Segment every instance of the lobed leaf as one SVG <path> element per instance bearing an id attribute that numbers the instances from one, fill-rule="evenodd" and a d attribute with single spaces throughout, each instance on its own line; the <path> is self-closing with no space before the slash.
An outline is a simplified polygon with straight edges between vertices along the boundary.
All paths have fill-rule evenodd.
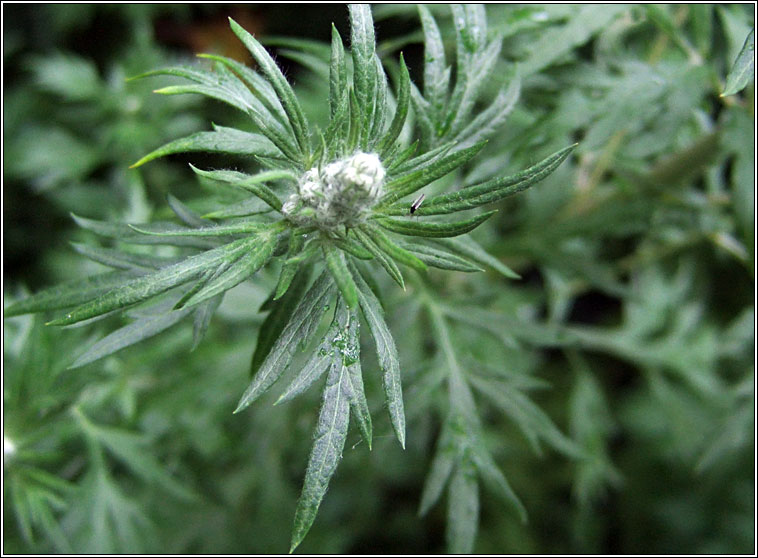
<path id="1" fill-rule="evenodd" d="M 439 122 L 444 110 L 450 83 L 450 69 L 446 63 L 444 44 L 438 27 L 434 18 L 424 5 L 417 5 L 424 34 L 424 98 L 429 102 L 430 108 L 434 121 Z"/>
<path id="2" fill-rule="evenodd" d="M 466 85 L 457 103 L 455 99 L 451 99 L 450 106 L 455 108 L 450 112 L 444 132 L 457 139 L 461 131 L 471 119 L 471 114 L 476 102 L 484 87 L 491 78 L 494 72 L 494 67 L 498 60 L 501 48 L 501 41 L 495 39 L 482 52 L 478 52 L 473 56 L 466 73 L 467 75 Z"/>
<path id="3" fill-rule="evenodd" d="M 289 179 L 296 180 L 296 178 L 290 171 L 284 170 L 280 170 L 264 171 L 254 175 L 249 175 L 235 171 L 224 170 L 214 171 L 205 171 L 197 168 L 190 164 L 190 166 L 195 173 L 206 178 L 230 184 L 248 191 L 257 196 L 277 211 L 281 211 L 282 203 L 274 192 L 264 184 L 264 182 L 284 179 Z"/>
<path id="4" fill-rule="evenodd" d="M 429 199 L 416 211 L 416 215 L 428 215 L 445 214 L 464 210 L 495 202 L 524 190 L 548 176 L 565 160 L 577 144 L 573 144 L 557 152 L 531 167 L 514 175 L 489 180 L 483 183 L 452 192 L 435 196 Z M 403 214 L 403 208 L 396 204 L 383 210 L 386 214 L 395 215 Z"/>
<path id="5" fill-rule="evenodd" d="M 348 236 L 343 237 L 338 237 L 331 240 L 337 247 L 355 257 L 362 260 L 369 260 L 374 258 L 373 254 L 366 249 L 363 245 Z"/>
<path id="6" fill-rule="evenodd" d="M 347 267 L 344 254 L 330 243 L 323 243 L 322 248 L 327 268 L 331 274 L 337 285 L 348 308 L 352 309 L 357 306 L 357 293 L 356 286 L 351 273 Z"/>
<path id="7" fill-rule="evenodd" d="M 404 174 L 412 172 L 421 168 L 430 162 L 446 155 L 452 148 L 456 146 L 456 142 L 448 142 L 446 143 L 403 162 L 399 162 L 393 167 L 392 174 Z"/>
<path id="8" fill-rule="evenodd" d="M 252 357 L 250 372 L 251 376 L 255 375 L 285 328 L 289 320 L 306 291 L 310 274 L 305 269 L 295 273 L 288 284 L 288 289 L 279 296 L 278 294 L 272 300 L 272 308 L 264 321 L 260 326 L 255 350 Z"/>
<path id="9" fill-rule="evenodd" d="M 370 5 L 366 4 L 349 4 L 349 10 L 351 29 L 351 51 L 353 62 L 353 86 L 358 109 L 357 113 L 361 116 L 359 128 L 359 142 L 364 138 L 370 124 L 370 119 L 375 109 L 376 99 L 374 95 L 376 82 L 378 77 L 374 60 L 375 54 L 375 39 L 373 22 Z"/>
<path id="10" fill-rule="evenodd" d="M 435 454 L 425 480 L 418 512 L 419 516 L 424 516 L 439 499 L 455 465 L 456 455 L 457 451 L 452 442 L 449 422 L 445 421 L 438 439 Z"/>
<path id="11" fill-rule="evenodd" d="M 271 387 L 286 369 L 298 347 L 306 345 L 309 341 L 315 329 L 328 307 L 327 301 L 333 290 L 334 284 L 329 273 L 324 271 L 301 300 L 290 317 L 289 321 L 276 341 L 255 375 L 251 383 L 242 396 L 234 413 L 240 412 Z"/>
<path id="12" fill-rule="evenodd" d="M 373 107 L 366 128 L 366 140 L 364 144 L 367 151 L 376 151 L 376 144 L 380 141 L 382 133 L 384 129 L 387 115 L 387 99 L 389 92 L 389 87 L 386 75 L 378 55 L 374 54 L 373 61 L 375 67 L 374 76 Z"/>
<path id="13" fill-rule="evenodd" d="M 378 247 L 372 238 L 361 229 L 352 229 L 358 239 L 363 245 L 398 284 L 405 290 L 404 281 L 401 273 L 394 260 Z"/>
<path id="14" fill-rule="evenodd" d="M 489 381 L 472 376 L 471 381 L 475 387 L 488 397 L 510 418 L 517 424 L 537 454 L 541 454 L 539 439 L 543 439 L 555 449 L 572 458 L 581 458 L 583 454 L 574 441 L 565 436 L 555 425 L 548 415 L 520 391 L 495 381 Z"/>
<path id="15" fill-rule="evenodd" d="M 310 529 L 329 483 L 341 458 L 348 430 L 349 416 L 350 410 L 348 392 L 350 388 L 347 368 L 334 360 L 329 371 L 323 393 L 322 402 L 312 448 L 301 494 L 296 511 L 290 552 L 294 551 Z"/>
<path id="16" fill-rule="evenodd" d="M 505 84 L 491 105 L 477 115 L 455 136 L 461 148 L 489 138 L 501 125 L 512 110 L 519 98 L 521 84 L 520 79 L 514 79 L 506 88 Z"/>
<path id="17" fill-rule="evenodd" d="M 479 495 L 476 471 L 468 459 L 464 458 L 458 465 L 453 473 L 449 489 L 446 536 L 447 542 L 447 551 L 453 554 L 472 554 L 479 520 Z"/>
<path id="18" fill-rule="evenodd" d="M 177 66 L 144 73 L 132 79 L 162 75 L 170 75 L 190 80 L 193 84 L 166 86 L 153 92 L 166 95 L 185 94 L 198 94 L 209 97 L 227 104 L 243 112 L 248 113 L 255 110 L 258 102 L 249 90 L 235 75 L 228 71 L 213 72 L 197 68 Z"/>
<path id="19" fill-rule="evenodd" d="M 405 448 L 405 419 L 400 370 L 396 347 L 389 329 L 383 318 L 383 311 L 377 298 L 357 271 L 354 271 L 353 275 L 357 288 L 359 304 L 368 324 L 375 342 L 380 367 L 383 373 L 383 383 L 386 401 L 392 426 L 402 447 Z"/>
<path id="20" fill-rule="evenodd" d="M 171 209 L 182 222 L 191 227 L 204 227 L 213 223 L 203 218 L 193 211 L 185 204 L 175 197 L 170 194 L 166 197 L 168 205 Z"/>
<path id="21" fill-rule="evenodd" d="M 192 306 L 223 293 L 232 288 L 251 276 L 267 263 L 271 257 L 278 240 L 276 233 L 270 232 L 247 239 L 243 254 L 235 261 L 229 264 L 228 268 L 211 280 L 189 298 L 183 305 Z"/>
<path id="22" fill-rule="evenodd" d="M 272 118 L 281 126 L 276 126 L 284 133 L 293 133 L 290 123 L 271 83 L 259 74 L 238 61 L 217 54 L 198 54 L 198 57 L 213 60 L 223 65 L 229 70 L 244 81 L 251 92 L 260 103 L 256 108 L 256 112 L 264 119 Z"/>
<path id="23" fill-rule="evenodd" d="M 250 52 L 275 90 L 293 128 L 298 145 L 300 153 L 304 155 L 308 152 L 307 126 L 304 114 L 297 99 L 290 85 L 272 58 L 258 41 L 231 18 L 229 18 L 230 24 L 234 32 Z"/>
<path id="24" fill-rule="evenodd" d="M 194 351 L 202 340 L 210 324 L 210 320 L 223 299 L 223 295 L 217 295 L 217 296 L 197 305 L 193 309 L 194 313 L 193 324 L 193 342 L 190 350 Z"/>
<path id="25" fill-rule="evenodd" d="M 522 522 L 526 523 L 527 517 L 526 509 L 511 487 L 506 478 L 497 466 L 490 455 L 481 448 L 475 447 L 471 456 L 476 467 L 484 482 L 492 490 L 506 503 L 513 506 L 516 510 Z"/>
<path id="26" fill-rule="evenodd" d="M 348 394 L 353 415 L 357 421 L 362 438 L 370 450 L 372 449 L 372 421 L 365 393 L 360 362 L 360 322 L 357 310 L 349 311 L 346 342 L 341 355 L 344 364 L 348 369 L 349 390 Z"/>
<path id="27" fill-rule="evenodd" d="M 347 331 L 350 318 L 344 300 L 338 299 L 332 321 L 321 342 L 310 358 L 277 400 L 275 404 L 289 401 L 306 390 L 329 368 L 330 364 L 337 364 L 342 365 L 343 355 L 342 355 L 346 342 Z"/>
<path id="28" fill-rule="evenodd" d="M 144 274 L 133 269 L 125 271 L 116 271 L 73 280 L 42 290 L 27 298 L 13 303 L 4 309 L 4 316 L 9 317 L 49 310 L 55 310 L 78 305 L 97 297 L 121 285 L 125 282 L 139 277 Z"/>
<path id="29" fill-rule="evenodd" d="M 97 342 L 75 360 L 69 368 L 77 368 L 101 359 L 129 346 L 156 335 L 174 325 L 189 314 L 190 309 L 182 309 L 159 315 L 143 317 L 128 325 L 116 330 Z"/>
<path id="30" fill-rule="evenodd" d="M 49 323 L 53 325 L 68 325 L 78 322 L 138 303 L 158 295 L 184 283 L 209 269 L 213 268 L 230 259 L 234 258 L 246 248 L 249 239 L 242 239 L 226 245 L 189 257 L 178 263 L 162 268 L 155 272 L 142 276 L 120 285 L 90 301 L 74 309 L 65 316 Z"/>
<path id="31" fill-rule="evenodd" d="M 280 150 L 268 139 L 263 135 L 220 126 L 214 126 L 214 131 L 198 132 L 186 137 L 174 140 L 152 151 L 130 166 L 130 168 L 136 168 L 148 162 L 161 157 L 178 153 L 195 152 L 204 152 L 248 156 L 261 155 L 275 158 L 280 156 Z"/>
<path id="32" fill-rule="evenodd" d="M 334 121 L 340 106 L 346 100 L 347 86 L 347 71 L 344 47 L 342 39 L 333 23 L 332 30 L 331 53 L 329 74 L 330 78 L 330 91 L 329 95 L 330 115 L 332 121 Z"/>
<path id="33" fill-rule="evenodd" d="M 179 236 L 159 235 L 145 235 L 134 230 L 128 223 L 114 223 L 85 218 L 72 214 L 72 217 L 79 226 L 96 234 L 131 244 L 164 244 L 176 246 L 183 246 L 203 249 L 214 248 L 219 244 L 215 241 Z M 162 223 L 167 227 L 177 227 L 175 223 Z M 152 226 L 157 226 L 161 223 L 153 223 Z"/>
<path id="34" fill-rule="evenodd" d="M 755 70 L 754 31 L 752 28 L 745 41 L 739 54 L 727 76 L 726 83 L 724 90 L 720 96 L 723 97 L 736 94 L 747 86 L 751 78 L 754 78 Z"/>
<path id="35" fill-rule="evenodd" d="M 242 217 L 267 213 L 273 209 L 257 196 L 252 196 L 239 202 L 226 205 L 221 209 L 212 211 L 202 216 L 205 219 L 222 219 L 234 217 Z"/>
<path id="36" fill-rule="evenodd" d="M 366 233 L 380 250 L 395 261 L 402 263 L 419 271 L 426 271 L 427 268 L 424 262 L 403 248 L 391 241 L 379 228 L 371 226 L 363 226 L 362 231 Z"/>
<path id="37" fill-rule="evenodd" d="M 469 219 L 465 220 L 443 223 L 430 222 L 411 219 L 403 220 L 387 218 L 376 218 L 377 223 L 386 229 L 401 234 L 409 236 L 418 236 L 442 238 L 458 236 L 470 232 L 497 212 L 497 210 L 493 210 Z"/>
<path id="38" fill-rule="evenodd" d="M 72 242 L 72 246 L 76 252 L 92 260 L 107 266 L 120 269 L 146 272 L 177 262 L 176 258 L 167 258 L 153 255 L 132 253 L 114 249 L 105 248 Z"/>
<path id="39" fill-rule="evenodd" d="M 385 159 L 391 149 L 393 149 L 406 121 L 409 106 L 410 96 L 410 76 L 402 54 L 401 52 L 399 64 L 400 68 L 397 105 L 393 119 L 388 129 L 376 147 L 381 159 Z"/>
<path id="40" fill-rule="evenodd" d="M 414 192 L 451 172 L 471 159 L 486 145 L 486 140 L 473 146 L 453 152 L 414 171 L 389 181 L 385 186 L 388 193 L 383 196 L 379 204 L 380 208 L 388 205 Z"/>
<path id="41" fill-rule="evenodd" d="M 476 265 L 472 262 L 446 250 L 416 241 L 412 243 L 408 242 L 400 242 L 401 246 L 412 253 L 422 261 L 429 266 L 455 271 L 470 272 L 480 272 L 484 270 Z"/>
<path id="42" fill-rule="evenodd" d="M 239 234 L 259 233 L 263 231 L 271 229 L 271 225 L 266 223 L 254 222 L 243 222 L 217 225 L 205 226 L 194 228 L 183 227 L 172 223 L 155 223 L 149 224 L 129 225 L 130 228 L 142 234 L 157 236 L 176 236 L 189 237 L 198 236 L 202 237 L 207 236 L 225 236 Z"/>
<path id="43" fill-rule="evenodd" d="M 437 245 L 447 249 L 478 264 L 494 269 L 506 277 L 512 279 L 520 279 L 520 276 L 499 260 L 488 253 L 478 244 L 474 240 L 467 236 L 462 236 L 457 238 L 437 239 L 430 241 Z"/>

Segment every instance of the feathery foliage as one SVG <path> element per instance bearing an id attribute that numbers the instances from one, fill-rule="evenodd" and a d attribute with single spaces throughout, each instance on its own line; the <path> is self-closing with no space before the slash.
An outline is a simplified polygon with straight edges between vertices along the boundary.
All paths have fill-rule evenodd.
<path id="1" fill-rule="evenodd" d="M 607 492 L 640 482 L 621 471 L 645 466 L 611 444 L 621 418 L 608 400 L 614 382 L 632 386 L 640 401 L 624 401 L 624 419 L 659 458 L 690 462 L 703 475 L 736 469 L 749 441 L 751 367 L 744 365 L 754 310 L 709 285 L 710 270 L 725 270 L 739 282 L 754 263 L 750 133 L 743 97 L 751 95 L 753 33 L 739 9 L 704 7 L 496 7 L 469 5 L 404 7 L 349 6 L 346 42 L 333 24 L 328 43 L 279 37 L 263 43 L 231 18 L 231 33 L 254 62 L 254 70 L 226 52 L 141 73 L 122 87 L 136 88 L 162 80 L 155 91 L 171 110 L 215 111 L 201 132 L 197 115 L 148 139 L 152 143 L 90 150 L 58 133 L 40 132 L 15 145 L 9 177 L 36 177 L 35 188 L 75 215 L 79 277 L 5 304 L 10 344 L 5 398 L 7 413 L 7 497 L 25 545 L 64 552 L 151 552 L 171 529 L 177 549 L 238 549 L 228 534 L 169 524 L 144 503 L 164 501 L 171 511 L 192 507 L 188 525 L 207 526 L 213 513 L 244 517 L 254 489 L 260 525 L 278 526 L 295 512 L 289 548 L 330 550 L 319 537 L 336 520 L 328 502 L 346 499 L 358 509 L 357 489 L 382 493 L 355 463 L 359 453 L 375 475 L 426 474 L 416 511 L 430 523 L 443 519 L 449 553 L 531 551 L 527 538 L 477 537 L 497 520 L 527 534 L 526 517 L 543 514 L 538 496 L 572 481 L 574 525 L 585 525 Z M 137 111 L 118 105 L 121 94 L 88 62 L 62 54 L 32 64 L 39 87 L 75 108 L 100 103 L 108 109 L 96 118 L 82 109 L 80 123 L 97 130 L 107 120 L 159 113 L 140 92 Z M 67 206 L 66 187 L 113 165 L 128 199 Z M 170 195 L 152 216 L 143 186 L 182 190 L 190 177 L 203 187 L 205 196 L 183 202 Z M 575 323 L 586 297 L 600 294 L 620 304 L 605 323 Z M 419 27 L 412 35 L 385 43 L 373 17 L 407 17 Z M 74 150 L 34 171 L 34 138 Z M 640 372 L 633 380 L 606 377 L 600 356 Z M 591 534 L 572 526 L 576 550 L 601 548 Z M 723 31 L 730 43 L 708 67 L 710 39 Z M 288 488 L 294 465 L 305 472 L 296 506 Z M 290 78 L 280 59 L 291 59 L 309 71 Z M 412 49 L 394 56 L 398 45 L 424 43 L 419 65 Z M 724 103 L 719 118 L 707 113 L 705 99 Z M 76 460 L 47 455 L 49 448 L 76 452 Z M 547 472 L 548 451 L 568 460 Z M 294 509 L 267 514 L 288 495 Z M 305 437 L 313 427 L 310 454 L 297 453 Z M 276 409 L 264 405 L 277 383 Z M 703 476 L 701 499 L 714 498 Z M 643 44 L 637 36 L 654 32 L 657 39 Z M 148 59 L 133 74 L 160 65 Z M 182 176 L 176 161 L 193 161 Z M 713 299 L 730 299 L 719 311 Z"/>

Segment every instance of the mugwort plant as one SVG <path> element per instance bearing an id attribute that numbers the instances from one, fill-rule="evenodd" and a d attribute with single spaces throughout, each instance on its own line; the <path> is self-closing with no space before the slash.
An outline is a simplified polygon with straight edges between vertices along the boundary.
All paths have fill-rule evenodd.
<path id="1" fill-rule="evenodd" d="M 351 416 L 368 448 L 372 448 L 372 423 L 361 367 L 360 327 L 368 327 L 378 356 L 387 410 L 398 442 L 405 448 L 406 431 L 400 358 L 373 285 L 375 274 L 384 271 L 404 290 L 408 273 L 421 285 L 429 266 L 455 272 L 477 272 L 489 266 L 511 278 L 516 275 L 465 235 L 493 216 L 497 209 L 475 212 L 532 186 L 553 172 L 573 152 L 572 144 L 517 174 L 492 178 L 439 193 L 431 184 L 474 160 L 517 102 L 520 88 L 517 78 L 503 84 L 493 102 L 481 109 L 482 91 L 500 55 L 500 39 L 489 37 L 483 6 L 451 6 L 455 38 L 455 72 L 447 62 L 441 31 L 428 9 L 419 6 L 425 44 L 422 91 L 412 82 L 402 55 L 393 67 L 394 89 L 377 54 L 371 8 L 367 5 L 350 5 L 350 50 L 333 25 L 329 65 L 328 124 L 323 130 L 310 125 L 293 89 L 269 53 L 252 35 L 231 19 L 231 28 L 252 54 L 258 70 L 217 54 L 200 55 L 213 67 L 179 66 L 152 71 L 137 77 L 172 76 L 185 81 L 156 90 L 163 95 L 198 94 L 226 103 L 248 116 L 255 132 L 221 126 L 167 143 L 133 164 L 136 168 L 160 157 L 188 151 L 249 156 L 258 165 L 258 173 L 191 168 L 201 178 L 236 188 L 248 196 L 240 202 L 201 216 L 173 197 L 168 200 L 179 221 L 136 224 L 105 222 L 74 216 L 80 227 L 125 244 L 173 246 L 174 252 L 149 253 L 80 245 L 75 247 L 84 256 L 112 268 L 110 272 L 44 290 L 7 308 L 6 315 L 62 310 L 49 324 L 64 327 L 142 306 L 135 320 L 91 346 L 73 365 L 83 366 L 186 320 L 192 320 L 195 346 L 200 342 L 225 293 L 269 265 L 279 266 L 278 282 L 265 306 L 272 310 L 262 328 L 252 363 L 252 380 L 234 412 L 244 411 L 279 380 L 301 348 L 311 356 L 282 392 L 279 402 L 297 397 L 325 375 L 321 406 L 292 536 L 293 551 L 307 534 L 341 457 Z M 452 500 L 470 497 L 480 475 L 521 509 L 519 502 L 490 456 L 473 444 L 456 443 L 476 434 L 478 420 L 471 411 L 469 389 L 460 375 L 450 373 L 451 413 L 444 426 L 421 511 L 433 506 L 449 477 Z M 458 534 L 452 525 L 451 551 L 469 551 L 475 536 L 467 523 Z M 432 314 L 432 326 L 444 350 L 450 344 L 443 316 Z M 469 510 L 475 518 L 479 504 L 469 498 Z M 325 314 L 332 320 L 323 334 L 320 325 Z"/>

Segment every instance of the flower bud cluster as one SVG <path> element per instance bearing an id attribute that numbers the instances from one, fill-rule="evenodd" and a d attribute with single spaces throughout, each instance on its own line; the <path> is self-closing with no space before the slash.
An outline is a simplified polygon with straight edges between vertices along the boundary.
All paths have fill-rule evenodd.
<path id="1" fill-rule="evenodd" d="M 385 170 L 376 154 L 359 152 L 352 156 L 332 162 L 321 169 L 311 168 L 303 175 L 298 184 L 298 192 L 291 195 L 281 210 L 286 217 L 297 224 L 328 229 L 343 225 L 354 226 L 365 221 L 371 209 L 379 200 L 383 193 Z"/>

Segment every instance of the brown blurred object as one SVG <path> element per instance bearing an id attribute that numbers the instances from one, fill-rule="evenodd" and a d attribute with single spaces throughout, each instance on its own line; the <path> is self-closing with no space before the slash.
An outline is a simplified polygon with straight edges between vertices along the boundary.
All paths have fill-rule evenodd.
<path id="1" fill-rule="evenodd" d="M 164 44 L 181 47 L 190 50 L 194 53 L 210 53 L 223 55 L 241 62 L 248 63 L 252 62 L 252 57 L 230 28 L 228 17 L 232 18 L 244 28 L 255 36 L 261 33 L 265 30 L 265 17 L 261 13 L 247 7 L 230 5 L 229 9 L 207 16 L 201 14 L 194 20 L 190 22 L 180 22 L 175 20 L 159 19 L 155 24 L 155 35 L 157 40 Z"/>

